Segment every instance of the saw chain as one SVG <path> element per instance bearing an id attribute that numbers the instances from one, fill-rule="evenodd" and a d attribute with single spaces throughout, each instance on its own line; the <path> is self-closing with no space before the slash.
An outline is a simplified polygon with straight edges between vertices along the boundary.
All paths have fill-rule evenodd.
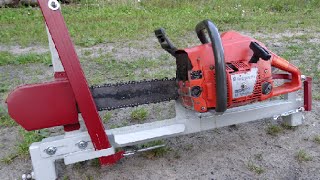
<path id="1" fill-rule="evenodd" d="M 123 83 L 109 84 L 99 85 L 90 87 L 91 92 L 97 108 L 99 111 L 106 110 L 112 110 L 120 108 L 131 107 L 140 106 L 138 105 L 153 103 L 158 103 L 160 102 L 174 100 L 178 98 L 178 89 L 177 85 L 176 78 L 164 78 L 162 79 L 157 79 L 137 81 L 131 81 Z"/>

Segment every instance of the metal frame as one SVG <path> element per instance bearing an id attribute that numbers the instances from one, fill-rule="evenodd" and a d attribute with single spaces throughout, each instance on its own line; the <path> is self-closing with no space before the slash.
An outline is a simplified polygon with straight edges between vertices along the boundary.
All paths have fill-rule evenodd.
<path id="1" fill-rule="evenodd" d="M 78 162 L 115 154 L 115 148 L 130 146 L 148 142 L 154 140 L 183 135 L 217 128 L 231 125 L 253 121 L 266 118 L 274 118 L 275 120 L 279 117 L 284 116 L 286 122 L 293 127 L 302 124 L 303 118 L 303 106 L 302 99 L 298 97 L 296 92 L 288 94 L 283 100 L 277 100 L 252 104 L 244 106 L 228 109 L 223 115 L 216 115 L 215 111 L 210 111 L 206 113 L 200 113 L 184 108 L 178 100 L 175 105 L 177 117 L 173 118 L 149 123 L 135 125 L 108 130 L 104 132 L 109 138 L 111 144 L 110 148 L 103 150 L 95 151 L 93 144 L 88 133 L 79 131 L 69 132 L 64 135 L 44 139 L 40 142 L 33 143 L 30 147 L 30 151 L 35 177 L 42 180 L 49 180 L 57 178 L 54 162 L 59 159 L 63 159 L 66 165 Z"/>
<path id="2" fill-rule="evenodd" d="M 62 77 L 68 80 L 72 88 L 74 93 L 88 131 L 84 131 L 79 130 L 79 125 L 69 128 L 70 131 L 62 135 L 44 139 L 40 142 L 33 143 L 29 148 L 35 177 L 34 178 L 42 180 L 49 180 L 57 178 L 55 165 L 55 161 L 59 159 L 63 159 L 66 165 L 96 158 L 99 158 L 101 164 L 113 164 L 125 155 L 123 151 L 116 152 L 115 148 L 130 146 L 165 138 L 178 136 L 203 131 L 236 124 L 248 122 L 271 117 L 276 120 L 282 116 L 287 123 L 292 126 L 302 125 L 304 106 L 302 99 L 297 96 L 297 92 L 287 94 L 283 99 L 256 103 L 229 109 L 223 114 L 218 114 L 213 110 L 203 113 L 199 113 L 195 111 L 187 109 L 177 100 L 175 104 L 176 114 L 175 118 L 148 123 L 135 125 L 113 129 L 106 131 L 104 128 L 94 103 L 78 58 L 62 16 L 59 3 L 55 0 L 38 0 L 41 9 L 46 22 L 50 51 L 51 51 L 53 68 L 55 73 L 64 73 Z M 135 153 L 130 151 L 127 155 Z"/>

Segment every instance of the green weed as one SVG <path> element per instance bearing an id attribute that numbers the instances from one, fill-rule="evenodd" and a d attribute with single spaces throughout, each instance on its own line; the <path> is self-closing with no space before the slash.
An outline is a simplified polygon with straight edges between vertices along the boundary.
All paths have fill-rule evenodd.
<path id="1" fill-rule="evenodd" d="M 18 154 L 14 153 L 10 154 L 9 155 L 4 157 L 0 160 L 2 163 L 7 164 L 7 165 L 12 163 L 17 156 L 18 158 Z"/>
<path id="2" fill-rule="evenodd" d="M 89 164 L 93 167 L 100 167 L 100 163 L 99 158 L 98 158 L 91 160 L 91 164 Z"/>
<path id="3" fill-rule="evenodd" d="M 142 108 L 138 108 L 134 109 L 131 113 L 131 120 L 139 122 L 141 122 L 145 120 L 146 120 L 146 119 L 148 115 L 148 111 L 146 109 Z"/>
<path id="4" fill-rule="evenodd" d="M 144 156 L 148 158 L 148 159 L 152 159 L 162 157 L 168 153 L 171 149 L 165 146 L 163 147 L 158 148 L 148 151 L 144 152 L 143 155 Z M 166 143 L 162 140 L 156 140 L 158 141 L 153 141 L 140 145 L 139 148 L 145 148 L 152 147 L 165 144 Z"/>
<path id="5" fill-rule="evenodd" d="M 69 176 L 65 175 L 64 177 L 63 175 L 63 180 L 70 180 Z"/>
<path id="6" fill-rule="evenodd" d="M 320 144 L 320 135 L 318 135 L 314 137 L 314 142 L 317 142 L 315 143 Z"/>
<path id="7" fill-rule="evenodd" d="M 309 155 L 303 150 L 299 150 L 295 157 L 299 162 L 304 162 L 313 160 L 311 159 L 313 158 Z"/>
<path id="8" fill-rule="evenodd" d="M 108 120 L 110 120 L 112 116 L 111 112 L 106 112 L 103 118 L 103 122 L 106 123 L 110 121 Z"/>
<path id="9" fill-rule="evenodd" d="M 249 162 L 247 165 L 248 169 L 251 171 L 256 173 L 257 174 L 261 174 L 265 172 L 265 169 L 264 171 L 263 167 L 253 164 L 255 163 Z"/>
<path id="10" fill-rule="evenodd" d="M 39 131 L 27 131 L 21 128 L 19 131 L 20 135 L 22 139 L 22 140 L 17 146 L 17 151 L 18 155 L 23 157 L 28 155 L 29 153 L 29 146 L 34 142 L 38 142 L 42 140 L 42 139 L 46 137 L 44 134 Z"/>
<path id="11" fill-rule="evenodd" d="M 10 118 L 10 117 L 4 109 L 5 108 L 0 107 L 0 127 L 9 127 L 16 126 L 16 125 L 15 121 Z"/>
<path id="12" fill-rule="evenodd" d="M 268 126 L 266 132 L 267 130 L 267 134 L 269 134 L 273 136 L 275 136 L 282 132 L 283 130 L 280 126 L 276 125 L 270 125 Z"/>
<path id="13" fill-rule="evenodd" d="M 21 137 L 21 141 L 15 146 L 15 148 L 12 153 L 5 157 L 0 160 L 3 163 L 7 164 L 11 164 L 14 160 L 15 159 L 20 157 L 24 158 L 24 157 L 28 156 L 29 152 L 29 147 L 33 142 L 37 142 L 42 140 L 42 139 L 46 137 L 46 136 L 43 135 L 46 133 L 42 133 L 39 131 L 25 131 L 24 129 L 20 128 L 19 131 Z"/>

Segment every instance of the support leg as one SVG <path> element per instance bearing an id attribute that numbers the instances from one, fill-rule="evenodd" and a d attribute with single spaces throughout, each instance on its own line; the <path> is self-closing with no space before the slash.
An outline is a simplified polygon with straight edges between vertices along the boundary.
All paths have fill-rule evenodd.
<path id="1" fill-rule="evenodd" d="M 304 117 L 302 113 L 303 112 L 298 112 L 285 116 L 283 116 L 283 118 L 284 122 L 290 126 L 297 126 L 302 124 L 303 122 Z M 299 98 L 297 94 L 297 92 L 293 92 L 285 95 L 285 99 L 286 99 L 292 102 L 297 102 L 297 98 Z"/>
<path id="2" fill-rule="evenodd" d="M 35 179 L 44 180 L 53 180 L 57 178 L 55 164 L 55 159 L 51 158 L 45 158 L 41 157 L 40 143 L 33 143 L 29 148 L 30 153 L 31 157 L 32 163 Z"/>
<path id="3" fill-rule="evenodd" d="M 302 124 L 303 122 L 304 117 L 303 116 L 302 112 L 296 112 L 298 113 L 291 114 L 287 116 L 284 116 L 283 118 L 284 122 L 290 126 L 297 126 Z"/>

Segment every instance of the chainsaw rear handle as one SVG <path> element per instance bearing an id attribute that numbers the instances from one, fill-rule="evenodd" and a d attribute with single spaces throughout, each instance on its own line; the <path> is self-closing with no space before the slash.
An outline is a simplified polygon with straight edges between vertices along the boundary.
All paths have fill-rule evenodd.
<path id="1" fill-rule="evenodd" d="M 221 38 L 217 28 L 210 20 L 205 20 L 199 23 L 198 23 L 195 29 L 196 32 L 198 37 L 202 44 L 210 43 L 209 42 L 207 38 L 206 38 L 204 30 L 208 30 L 207 31 L 212 44 L 212 46 L 215 62 L 215 70 L 216 92 L 216 106 L 215 111 L 219 113 L 222 113 L 226 111 L 227 107 L 227 83 L 225 66 L 224 51 L 222 44 Z"/>
<path id="2" fill-rule="evenodd" d="M 280 86 L 274 88 L 272 92 L 273 96 L 276 96 L 299 90 L 302 86 L 301 73 L 299 69 L 293 65 L 291 64 L 286 60 L 280 57 L 273 53 L 272 54 L 273 56 L 271 64 L 272 66 L 287 72 L 291 73 L 291 77 L 292 77 L 290 82 L 286 82 Z"/>

